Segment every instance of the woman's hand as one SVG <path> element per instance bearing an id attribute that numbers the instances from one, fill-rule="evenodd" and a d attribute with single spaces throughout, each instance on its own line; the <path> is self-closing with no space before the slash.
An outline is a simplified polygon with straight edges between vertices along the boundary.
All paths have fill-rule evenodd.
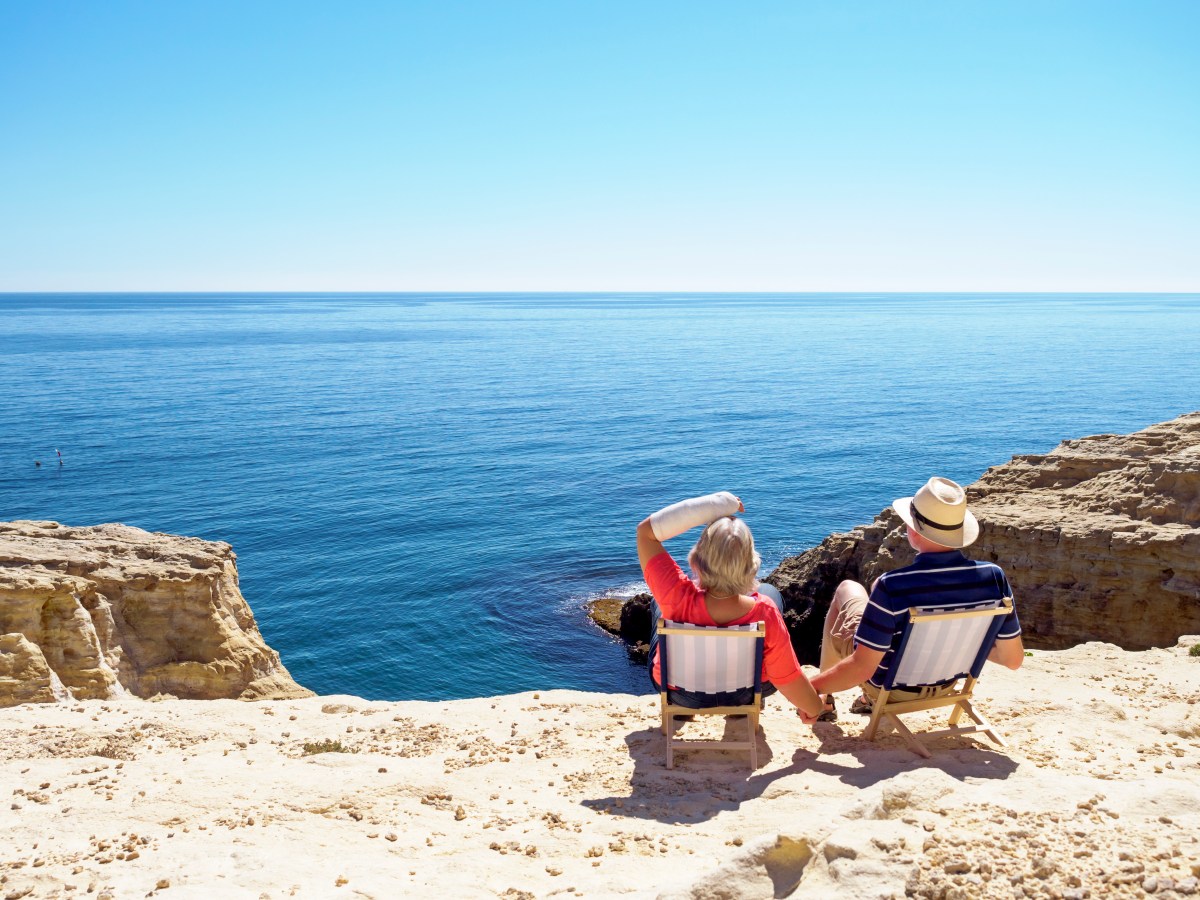
<path id="1" fill-rule="evenodd" d="M 801 719 L 803 723 L 810 726 L 815 724 L 823 713 L 834 710 L 835 707 L 832 701 L 823 704 L 823 708 L 820 712 L 814 715 L 810 715 L 800 708 L 797 709 L 797 714 Z"/>

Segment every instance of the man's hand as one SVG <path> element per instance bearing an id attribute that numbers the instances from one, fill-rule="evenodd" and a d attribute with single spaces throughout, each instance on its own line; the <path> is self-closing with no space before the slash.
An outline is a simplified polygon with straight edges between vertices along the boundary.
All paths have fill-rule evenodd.
<path id="1" fill-rule="evenodd" d="M 824 703 L 821 712 L 811 716 L 802 709 L 797 708 L 797 714 L 805 725 L 813 725 L 820 720 L 820 716 L 826 712 L 834 711 L 835 707 L 831 694 L 826 702 Z"/>

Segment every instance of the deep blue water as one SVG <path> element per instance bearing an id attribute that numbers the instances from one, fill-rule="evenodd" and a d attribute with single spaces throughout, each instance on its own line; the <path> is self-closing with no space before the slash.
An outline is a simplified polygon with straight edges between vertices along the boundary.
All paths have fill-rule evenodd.
<path id="1" fill-rule="evenodd" d="M 784 556 L 864 521 L 936 472 L 966 483 L 1014 454 L 1048 451 L 1063 438 L 1134 430 L 1200 407 L 1200 295 L 8 295 L 0 295 L 0 519 L 37 518 L 84 525 L 110 521 L 231 542 L 238 554 L 242 586 L 266 638 L 300 682 L 321 693 L 349 693 L 377 699 L 447 698 L 556 687 L 643 692 L 646 676 L 583 616 L 585 598 L 639 584 L 633 528 L 646 513 L 685 496 L 727 488 L 742 496 L 767 569 Z"/>

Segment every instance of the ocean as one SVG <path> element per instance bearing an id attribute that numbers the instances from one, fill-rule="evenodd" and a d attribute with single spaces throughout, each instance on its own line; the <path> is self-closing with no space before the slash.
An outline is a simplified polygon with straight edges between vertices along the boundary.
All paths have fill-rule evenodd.
<path id="1" fill-rule="evenodd" d="M 639 589 L 634 527 L 647 513 L 681 498 L 726 488 L 742 496 L 767 572 L 782 558 L 865 521 L 936 473 L 967 483 L 1015 454 L 1048 452 L 1063 438 L 1135 430 L 1200 407 L 1200 295 L 600 294 L 0 294 L 0 519 L 49 519 L 76 526 L 109 522 L 230 542 L 238 554 L 241 585 L 266 638 L 299 682 L 320 693 L 349 693 L 372 699 L 444 699 L 553 688 L 647 692 L 646 672 L 585 618 L 587 599 Z M 690 544 L 684 536 L 670 545 L 682 561 Z"/>

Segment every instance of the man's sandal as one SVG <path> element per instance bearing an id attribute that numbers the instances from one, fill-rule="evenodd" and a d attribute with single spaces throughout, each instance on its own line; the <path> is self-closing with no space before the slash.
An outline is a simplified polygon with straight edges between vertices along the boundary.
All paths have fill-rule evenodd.
<path id="1" fill-rule="evenodd" d="M 871 714 L 873 707 L 873 701 L 869 699 L 864 695 L 860 695 L 860 697 L 854 701 L 850 707 L 851 712 L 857 714 L 867 715 Z"/>
<path id="2" fill-rule="evenodd" d="M 816 717 L 816 721 L 821 722 L 837 722 L 837 713 L 833 695 L 831 694 L 824 698 L 826 709 Z"/>

